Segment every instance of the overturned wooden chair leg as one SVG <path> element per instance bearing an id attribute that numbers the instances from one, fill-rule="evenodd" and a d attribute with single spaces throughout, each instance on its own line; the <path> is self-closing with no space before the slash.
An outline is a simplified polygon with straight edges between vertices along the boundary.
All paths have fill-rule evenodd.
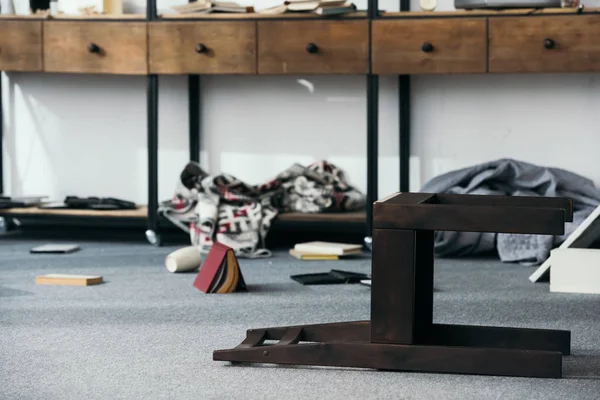
<path id="1" fill-rule="evenodd" d="M 269 363 L 287 365 L 323 366 L 365 368 L 397 371 L 451 373 L 506 376 L 523 376 L 545 378 L 560 378 L 562 371 L 562 358 L 560 353 L 554 352 L 477 348 L 440 346 L 404 345 L 386 344 L 331 342 L 265 346 L 214 351 L 213 360 L 252 363 Z"/>
<path id="2" fill-rule="evenodd" d="M 265 340 L 281 340 L 289 331 L 301 328 L 301 340 L 309 342 L 321 342 L 338 340 L 349 341 L 369 341 L 370 327 L 370 321 L 354 321 L 352 322 L 347 322 L 331 323 L 308 325 L 290 326 L 274 327 L 255 329 L 251 329 L 246 332 L 248 337 L 255 332 L 264 332 Z"/>
<path id="3" fill-rule="evenodd" d="M 543 234 L 563 234 L 565 222 L 572 221 L 572 203 L 569 199 L 489 196 L 449 195 L 418 193 L 399 193 L 374 204 L 374 215 L 371 305 L 371 320 L 325 324 L 249 329 L 246 338 L 237 348 L 214 351 L 213 358 L 218 361 L 368 368 L 386 370 L 554 378 L 562 377 L 562 356 L 570 354 L 570 331 L 433 324 L 433 234 L 435 230 L 474 231 Z M 269 340 L 278 342 L 269 345 Z"/>

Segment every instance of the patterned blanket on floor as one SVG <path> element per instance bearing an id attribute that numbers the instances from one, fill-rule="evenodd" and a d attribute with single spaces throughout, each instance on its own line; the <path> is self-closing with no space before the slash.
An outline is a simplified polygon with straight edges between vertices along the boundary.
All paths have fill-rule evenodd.
<path id="1" fill-rule="evenodd" d="M 280 213 L 291 212 L 313 213 L 330 212 L 345 212 L 363 209 L 365 205 L 365 196 L 349 184 L 344 172 L 334 165 L 323 160 L 305 167 L 297 163 L 262 185 L 249 185 L 229 174 L 209 175 L 196 163 L 190 161 L 181 173 L 173 199 L 160 203 L 159 212 L 190 235 L 192 244 L 204 253 L 208 252 L 215 240 L 234 249 L 237 256 L 244 257 L 270 256 L 270 252 L 264 247 L 264 241 L 274 218 Z"/>

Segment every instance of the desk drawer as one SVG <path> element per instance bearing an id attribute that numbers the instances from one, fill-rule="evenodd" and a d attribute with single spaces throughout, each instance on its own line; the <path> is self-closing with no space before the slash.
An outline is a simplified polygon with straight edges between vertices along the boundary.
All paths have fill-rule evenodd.
<path id="1" fill-rule="evenodd" d="M 587 72 L 600 70 L 600 16 L 594 15 L 574 15 L 570 16 L 524 17 L 490 18 L 489 25 L 489 72 L 494 73 L 514 73 L 539 72 L 543 73 L 564 72 Z"/>
<path id="2" fill-rule="evenodd" d="M 258 21 L 258 73 L 263 74 L 294 74 L 298 73 L 319 74 L 367 74 L 369 69 L 369 36 L 368 21 L 359 20 L 339 21 L 287 21 Z"/>
<path id="3" fill-rule="evenodd" d="M 42 21 L 0 21 L 0 71 L 42 71 Z"/>
<path id="4" fill-rule="evenodd" d="M 160 74 L 256 74 L 256 23 L 252 21 L 201 21 L 199 22 L 157 22 L 149 24 L 149 67 L 151 73 Z"/>
<path id="5" fill-rule="evenodd" d="M 440 19 L 402 20 L 386 20 L 374 21 L 372 27 L 372 68 L 374 74 L 432 74 L 455 73 L 486 73 L 487 54 L 486 19 L 480 18 Z"/>
<path id="6" fill-rule="evenodd" d="M 115 74 L 147 74 L 147 27 L 145 22 L 104 22 L 88 21 L 82 22 L 46 21 L 44 25 L 44 70 L 49 72 L 86 73 Z"/>

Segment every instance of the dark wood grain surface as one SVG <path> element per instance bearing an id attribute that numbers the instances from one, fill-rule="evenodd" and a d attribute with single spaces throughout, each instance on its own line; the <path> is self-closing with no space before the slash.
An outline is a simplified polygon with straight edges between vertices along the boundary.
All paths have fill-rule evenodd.
<path id="1" fill-rule="evenodd" d="M 514 196 L 492 195 L 435 194 L 434 198 L 434 202 L 438 204 L 474 206 L 516 207 L 530 207 L 535 209 L 540 208 L 552 208 L 563 209 L 565 212 L 565 222 L 572 222 L 573 218 L 573 200 L 569 198 L 559 197 Z"/>
<path id="2" fill-rule="evenodd" d="M 252 337 L 256 337 L 256 335 L 264 333 L 264 338 L 270 340 L 281 340 L 289 329 L 296 330 L 300 328 L 302 331 L 301 340 L 309 342 L 323 342 L 342 338 L 346 341 L 368 341 L 370 337 L 370 321 L 352 321 L 350 322 L 324 323 L 323 324 L 303 325 L 287 326 L 252 329 L 247 330 L 247 338 Z"/>
<path id="3" fill-rule="evenodd" d="M 428 203 L 435 202 L 435 194 L 430 193 L 408 192 L 398 192 L 376 201 L 377 203 L 394 204 L 415 204 Z"/>
<path id="4" fill-rule="evenodd" d="M 416 295 L 415 277 L 416 273 L 415 232 L 410 230 L 384 229 L 373 229 L 372 281 L 371 316 L 371 342 L 378 343 L 393 343 L 410 344 L 415 343 Z M 433 288 L 426 289 L 424 295 Z"/>
<path id="5" fill-rule="evenodd" d="M 547 208 L 552 208 L 563 209 L 565 212 L 565 222 L 572 222 L 573 216 L 573 200 L 569 198 L 559 197 L 523 196 L 491 195 L 454 194 L 446 193 L 401 192 L 400 192 L 398 192 L 377 201 L 378 204 L 398 204 L 402 205 L 423 204 L 433 204 L 450 205 L 473 206 L 514 207 Z"/>
<path id="6" fill-rule="evenodd" d="M 374 227 L 385 229 L 405 229 L 451 231 L 487 232 L 543 234 L 559 235 L 564 233 L 565 213 L 564 209 L 550 208 L 510 207 L 459 205 L 421 204 L 411 205 L 389 204 L 376 204 L 374 208 Z"/>
<path id="7" fill-rule="evenodd" d="M 213 360 L 226 361 L 329 366 L 369 368 L 400 371 L 449 373 L 462 373 L 482 375 L 519 376 L 546 378 L 560 378 L 562 371 L 562 355 L 558 352 L 531 351 L 507 349 L 406 345 L 369 343 L 335 343 L 299 344 L 284 346 L 256 347 L 213 351 Z"/>
<path id="8" fill-rule="evenodd" d="M 453 346 L 470 346 L 492 348 L 499 348 L 548 351 L 556 351 L 566 355 L 571 354 L 571 331 L 504 327 L 457 325 L 433 324 L 429 330 L 423 335 L 421 344 Z"/>

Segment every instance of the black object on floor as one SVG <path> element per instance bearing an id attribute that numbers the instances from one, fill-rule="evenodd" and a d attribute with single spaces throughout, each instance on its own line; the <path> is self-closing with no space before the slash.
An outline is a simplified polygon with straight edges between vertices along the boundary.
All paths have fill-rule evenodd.
<path id="1" fill-rule="evenodd" d="M 25 207 L 26 207 L 26 204 L 22 202 L 16 202 L 9 199 L 1 198 L 0 199 L 0 209 L 20 208 Z"/>
<path id="2" fill-rule="evenodd" d="M 78 209 L 108 210 L 115 210 L 136 209 L 136 204 L 130 201 L 114 198 L 106 198 L 92 197 L 82 198 L 75 196 L 67 196 L 64 202 L 67 208 Z"/>
<path id="3" fill-rule="evenodd" d="M 0 198 L 0 209 L 21 208 L 28 207 L 32 207 L 38 205 L 46 196 L 15 196 L 17 197 L 10 196 L 6 196 L 2 195 Z"/>
<path id="4" fill-rule="evenodd" d="M 360 283 L 361 280 L 370 278 L 365 274 L 332 269 L 330 272 L 326 273 L 299 274 L 290 276 L 290 278 L 304 285 L 340 284 L 356 283 Z"/>

